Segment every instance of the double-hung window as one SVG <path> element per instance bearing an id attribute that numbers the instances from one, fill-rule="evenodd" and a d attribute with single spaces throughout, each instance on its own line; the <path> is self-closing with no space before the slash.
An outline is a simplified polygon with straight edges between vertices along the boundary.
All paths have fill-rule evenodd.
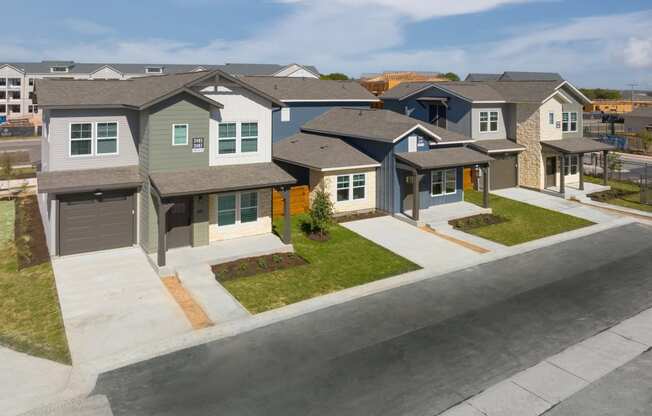
<path id="1" fill-rule="evenodd" d="M 236 194 L 230 194 L 226 195 L 219 195 L 217 198 L 217 222 L 218 226 L 232 225 L 236 223 Z"/>
<path id="2" fill-rule="evenodd" d="M 250 122 L 246 123 L 241 123 L 241 152 L 257 152 L 258 148 L 258 122 Z"/>
<path id="3" fill-rule="evenodd" d="M 578 173 L 578 167 L 579 159 L 578 155 L 567 155 L 566 157 L 565 155 L 565 160 L 564 175 L 574 175 Z"/>
<path id="4" fill-rule="evenodd" d="M 244 192 L 240 194 L 240 223 L 254 222 L 258 220 L 258 196 L 257 192 Z"/>
<path id="5" fill-rule="evenodd" d="M 482 111 L 479 113 L 480 127 L 480 132 L 498 132 L 498 111 Z"/>
<path id="6" fill-rule="evenodd" d="M 173 124 L 172 144 L 175 146 L 182 145 L 188 145 L 188 124 Z"/>
<path id="7" fill-rule="evenodd" d="M 92 123 L 74 123 L 70 125 L 70 155 L 73 156 L 92 155 L 93 130 Z"/>
<path id="8" fill-rule="evenodd" d="M 117 122 L 101 122 L 96 125 L 97 142 L 96 147 L 96 154 L 118 154 L 118 129 Z"/>
<path id="9" fill-rule="evenodd" d="M 218 154 L 232 154 L 236 153 L 236 123 L 220 123 L 218 129 Z"/>
<path id="10" fill-rule="evenodd" d="M 350 175 L 343 175 L 341 176 L 337 176 L 337 189 L 336 196 L 337 202 L 346 201 L 350 199 Z"/>
<path id="11" fill-rule="evenodd" d="M 354 200 L 365 199 L 366 178 L 366 174 L 353 174 L 352 177 L 353 188 L 352 189 L 352 199 Z"/>
<path id="12" fill-rule="evenodd" d="M 562 132 L 576 132 L 577 130 L 578 116 L 578 112 L 562 112 Z"/>
<path id="13" fill-rule="evenodd" d="M 439 170 L 431 171 L 431 196 L 439 196 L 443 195 L 452 194 L 456 192 L 457 173 L 456 169 L 449 169 L 445 170 Z"/>

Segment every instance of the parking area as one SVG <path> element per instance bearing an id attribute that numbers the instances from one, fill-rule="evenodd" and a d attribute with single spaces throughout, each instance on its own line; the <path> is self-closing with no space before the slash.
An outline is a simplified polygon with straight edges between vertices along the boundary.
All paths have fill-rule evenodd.
<path id="1" fill-rule="evenodd" d="M 139 247 L 121 249 L 59 258 L 53 261 L 59 297 L 73 363 L 78 364 L 115 354 L 153 341 L 162 340 L 191 330 L 191 326 L 148 262 L 147 258 Z"/>
<path id="2" fill-rule="evenodd" d="M 425 269 L 442 270 L 450 267 L 476 264 L 482 254 L 445 239 L 390 216 L 380 217 L 344 223 L 343 226 L 419 265 Z"/>

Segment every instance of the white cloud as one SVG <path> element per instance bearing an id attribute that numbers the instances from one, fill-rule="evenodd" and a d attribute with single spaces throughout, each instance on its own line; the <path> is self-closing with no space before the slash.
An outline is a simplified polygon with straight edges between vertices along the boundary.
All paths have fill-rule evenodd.
<path id="1" fill-rule="evenodd" d="M 633 37 L 628 40 L 628 41 L 623 51 L 623 57 L 628 66 L 635 68 L 648 69 L 652 69 L 652 37 L 645 38 Z"/>

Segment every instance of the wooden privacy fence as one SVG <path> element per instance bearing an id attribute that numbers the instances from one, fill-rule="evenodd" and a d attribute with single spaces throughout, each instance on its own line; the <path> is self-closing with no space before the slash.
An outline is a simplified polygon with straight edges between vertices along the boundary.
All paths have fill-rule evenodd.
<path id="1" fill-rule="evenodd" d="M 306 184 L 302 186 L 295 186 L 290 189 L 290 211 L 291 215 L 308 212 L 309 208 L 309 188 Z M 274 189 L 273 193 L 272 210 L 274 218 L 282 217 L 284 214 L 284 204 L 282 194 Z"/>

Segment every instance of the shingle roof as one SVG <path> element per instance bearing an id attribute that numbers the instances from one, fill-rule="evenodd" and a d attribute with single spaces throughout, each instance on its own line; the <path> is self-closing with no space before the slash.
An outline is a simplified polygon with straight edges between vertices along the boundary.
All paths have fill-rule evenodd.
<path id="1" fill-rule="evenodd" d="M 606 150 L 617 150 L 614 146 L 592 139 L 584 138 L 568 138 L 570 139 L 554 140 L 542 140 L 541 142 L 542 146 L 547 147 L 560 152 L 568 154 L 596 152 Z"/>
<path id="2" fill-rule="evenodd" d="M 69 67 L 69 74 L 88 74 L 107 66 L 111 67 L 120 72 L 126 74 L 145 74 L 145 69 L 149 67 L 158 67 L 163 68 L 163 73 L 168 74 L 183 72 L 189 72 L 201 68 L 208 70 L 219 69 L 235 76 L 262 75 L 272 75 L 289 66 L 290 65 L 268 64 L 234 63 L 229 63 L 222 65 L 194 64 L 129 63 L 79 63 L 72 61 L 44 61 L 40 62 L 16 62 L 0 63 L 0 66 L 7 64 L 31 74 L 50 74 L 50 68 L 54 66 L 65 66 Z M 317 75 L 320 72 L 314 66 L 304 65 L 300 65 Z M 67 73 L 61 73 L 62 77 Z"/>
<path id="3" fill-rule="evenodd" d="M 563 81 L 563 78 L 560 74 L 551 72 L 536 72 L 514 71 L 505 71 L 499 78 L 500 81 Z"/>
<path id="4" fill-rule="evenodd" d="M 274 163 L 255 163 L 221 166 L 215 166 L 198 169 L 151 173 L 150 178 L 162 197 L 232 191 L 253 189 L 294 184 L 297 180 Z"/>
<path id="5" fill-rule="evenodd" d="M 624 115 L 625 118 L 630 117 L 637 117 L 652 118 L 652 107 L 641 107 L 636 109 L 631 112 Z"/>
<path id="6" fill-rule="evenodd" d="M 380 166 L 378 162 L 355 148 L 340 138 L 327 136 L 303 133 L 299 133 L 273 144 L 273 157 L 278 160 L 293 163 L 302 166 L 318 170 L 343 168 Z"/>
<path id="7" fill-rule="evenodd" d="M 53 193 L 76 192 L 115 189 L 129 187 L 137 187 L 141 185 L 143 180 L 139 173 L 139 166 L 128 166 L 122 167 L 91 169 L 42 172 L 37 174 L 38 193 Z"/>
<path id="8" fill-rule="evenodd" d="M 291 100 L 311 101 L 320 100 L 360 100 L 372 102 L 379 101 L 376 97 L 358 83 L 353 81 L 319 80 L 321 79 L 293 77 L 252 76 L 241 79 L 260 90 L 282 101 Z"/>
<path id="9" fill-rule="evenodd" d="M 398 99 L 400 100 L 406 97 L 408 97 L 424 89 L 428 88 L 434 84 L 433 82 L 402 82 L 396 86 L 384 92 L 381 96 L 382 100 L 391 99 Z"/>
<path id="10" fill-rule="evenodd" d="M 469 144 L 469 146 L 484 153 L 491 153 L 514 152 L 518 152 L 522 151 L 527 148 L 510 140 L 502 139 L 488 139 L 486 140 L 478 140 L 473 142 Z"/>
<path id="11" fill-rule="evenodd" d="M 303 131 L 329 134 L 337 136 L 352 137 L 391 143 L 404 136 L 408 133 L 418 128 L 435 137 L 442 142 L 464 142 L 472 140 L 460 134 L 409 117 L 389 110 L 372 109 L 334 108 L 313 119 L 301 127 Z"/>
<path id="12" fill-rule="evenodd" d="M 495 159 L 477 151 L 464 147 L 453 147 L 451 148 L 444 148 L 421 152 L 412 152 L 398 153 L 395 155 L 397 159 L 406 163 L 418 169 L 435 169 L 453 167 L 460 167 L 486 163 Z"/>
<path id="13" fill-rule="evenodd" d="M 169 75 L 133 78 L 128 80 L 84 80 L 38 79 L 35 83 L 35 91 L 38 103 L 40 107 L 55 106 L 69 107 L 78 106 L 126 106 L 138 108 L 160 97 L 177 90 L 192 82 L 207 76 L 210 72 L 203 71 Z"/>
<path id="14" fill-rule="evenodd" d="M 469 73 L 465 79 L 465 81 L 496 81 L 500 79 L 501 75 L 501 74 L 479 73 Z"/>

